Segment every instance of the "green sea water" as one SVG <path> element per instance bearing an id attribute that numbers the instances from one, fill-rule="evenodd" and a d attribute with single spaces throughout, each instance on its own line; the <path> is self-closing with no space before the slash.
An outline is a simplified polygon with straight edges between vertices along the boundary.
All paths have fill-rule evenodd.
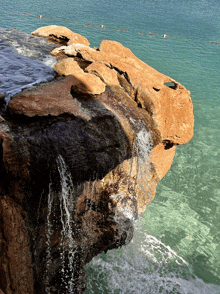
<path id="1" fill-rule="evenodd" d="M 215 43 L 220 42 L 220 2 L 216 0 L 189 0 L 183 1 L 171 0 L 103 1 L 105 0 L 59 1 L 31 1 L 17 0 L 16 2 L 0 0 L 0 28 L 15 28 L 29 33 L 41 26 L 53 24 L 62 25 L 88 38 L 92 46 L 98 46 L 103 39 L 115 40 L 130 48 L 135 55 L 151 66 L 181 83 L 190 91 L 194 107 L 195 125 L 193 140 L 183 146 L 178 146 L 171 169 L 159 184 L 154 201 L 148 205 L 146 211 L 140 217 L 136 225 L 135 237 L 131 244 L 124 248 L 103 254 L 94 259 L 87 267 L 88 277 L 88 289 L 86 293 L 208 293 L 220 293 L 220 131 L 220 45 Z M 101 29 L 100 25 L 105 25 L 105 29 Z M 39 15 L 45 16 L 40 20 Z M 149 32 L 155 34 L 150 37 Z M 167 38 L 161 37 L 165 33 Z"/>

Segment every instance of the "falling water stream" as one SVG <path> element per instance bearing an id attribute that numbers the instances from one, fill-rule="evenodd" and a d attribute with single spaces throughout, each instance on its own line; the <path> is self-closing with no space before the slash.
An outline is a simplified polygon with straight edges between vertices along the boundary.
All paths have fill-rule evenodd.
<path id="1" fill-rule="evenodd" d="M 61 190 L 58 194 L 58 198 L 54 191 L 53 191 L 51 183 L 49 187 L 48 202 L 47 227 L 47 231 L 46 235 L 47 239 L 47 248 L 46 277 L 46 290 L 47 294 L 50 294 L 49 279 L 49 273 L 53 264 L 51 253 L 51 237 L 54 232 L 52 227 L 53 217 L 53 205 L 55 205 L 55 201 L 57 198 L 59 202 L 60 216 L 60 220 L 62 225 L 61 232 L 60 249 L 61 269 L 60 273 L 63 286 L 66 290 L 66 293 L 73 293 L 74 281 L 73 274 L 74 276 L 74 247 L 75 249 L 74 232 L 73 214 L 74 208 L 74 200 L 75 188 L 72 181 L 71 175 L 68 169 L 62 156 L 58 155 L 56 162 L 60 178 L 60 182 Z M 67 257 L 66 252 L 68 252 Z"/>
<path id="2" fill-rule="evenodd" d="M 74 293 L 74 253 L 76 244 L 74 238 L 74 229 L 73 212 L 75 208 L 75 204 L 76 188 L 73 183 L 70 172 L 62 156 L 58 155 L 56 159 L 56 163 L 60 179 L 60 190 L 58 194 L 52 190 L 52 181 L 49 186 L 48 203 L 46 242 L 47 247 L 46 268 L 46 293 L 49 294 L 51 293 L 49 277 L 49 273 L 52 271 L 53 263 L 51 238 L 54 233 L 53 223 L 55 215 L 53 215 L 54 207 L 58 205 L 59 209 L 61 228 L 60 253 L 61 267 L 60 273 L 62 285 L 66 292 L 64 293 Z M 149 162 L 149 155 L 151 148 L 150 135 L 143 127 L 137 134 L 136 138 L 134 141 L 131 162 L 131 170 L 135 167 L 136 180 L 143 182 L 145 181 L 149 175 L 147 168 L 146 162 Z M 112 197 L 118 197 L 119 206 L 118 209 L 125 217 L 134 220 L 136 216 L 133 208 L 128 205 L 121 205 L 120 200 L 123 199 L 123 195 L 117 195 L 119 194 L 110 196 Z M 90 195 L 87 195 L 88 199 L 92 198 L 94 190 L 94 182 L 89 181 L 83 185 Z M 118 222 L 117 215 L 117 209 L 115 219 Z M 59 201 L 59 205 L 54 202 Z M 137 184 L 137 181 L 135 181 L 135 187 Z"/>

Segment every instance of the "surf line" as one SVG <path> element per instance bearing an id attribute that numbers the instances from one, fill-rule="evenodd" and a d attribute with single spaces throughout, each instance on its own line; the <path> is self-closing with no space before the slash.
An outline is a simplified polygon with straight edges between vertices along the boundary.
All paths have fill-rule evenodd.
<path id="1" fill-rule="evenodd" d="M 53 18 L 41 15 L 36 15 L 28 13 L 22 12 L 16 12 L 4 10 L 4 12 L 9 13 L 21 15 L 26 16 L 34 17 L 42 19 L 51 20 L 60 21 L 68 23 L 73 23 L 82 25 L 85 27 L 94 27 L 104 29 L 109 29 L 123 32 L 130 33 L 136 33 L 142 35 L 146 35 L 159 37 L 168 38 L 179 39 L 183 39 L 188 41 L 192 41 L 193 39 L 174 37 L 176 36 L 171 36 L 164 33 L 162 34 L 154 34 L 150 32 L 142 32 L 129 30 L 111 27 L 106 26 L 102 24 L 101 25 L 93 24 L 86 24 L 76 21 L 65 20 L 61 19 Z M 217 42 L 209 41 L 209 43 L 214 44 L 220 45 L 220 42 Z"/>

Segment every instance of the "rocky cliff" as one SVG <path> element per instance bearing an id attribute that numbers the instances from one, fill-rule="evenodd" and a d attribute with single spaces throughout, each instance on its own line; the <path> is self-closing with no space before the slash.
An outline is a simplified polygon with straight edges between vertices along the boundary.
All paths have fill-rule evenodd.
<path id="1" fill-rule="evenodd" d="M 54 67 L 58 77 L 53 81 L 35 86 L 12 97 L 0 122 L 1 161 L 0 214 L 0 288 L 6 294 L 17 293 L 83 293 L 86 287 L 85 266 L 93 257 L 101 252 L 127 244 L 131 240 L 133 232 L 132 223 L 154 197 L 157 184 L 170 168 L 175 152 L 176 146 L 187 143 L 193 136 L 193 108 L 189 91 L 175 80 L 160 73 L 137 58 L 129 49 L 114 41 L 103 41 L 98 48 L 90 48 L 88 40 L 64 27 L 48 26 L 37 30 L 31 34 L 46 38 L 60 45 L 50 53 L 58 59 Z"/>

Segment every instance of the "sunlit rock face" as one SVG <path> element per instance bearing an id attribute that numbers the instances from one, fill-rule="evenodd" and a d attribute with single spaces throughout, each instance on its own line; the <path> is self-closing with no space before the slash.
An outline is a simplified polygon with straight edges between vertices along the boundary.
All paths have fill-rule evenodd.
<path id="1" fill-rule="evenodd" d="M 141 61 L 127 48 L 116 42 L 103 40 L 99 49 L 90 48 L 88 43 L 68 29 L 51 26 L 38 29 L 32 33 L 55 41 L 66 45 L 54 49 L 51 54 L 59 59 L 54 68 L 59 77 L 50 82 L 33 87 L 11 97 L 7 109 L 0 121 L 1 158 L 0 239 L 1 252 L 0 261 L 0 289 L 7 293 L 83 293 L 86 287 L 85 266 L 96 254 L 127 244 L 133 237 L 133 222 L 154 197 L 157 184 L 170 168 L 177 145 L 187 143 L 193 135 L 193 122 L 192 103 L 188 91 L 176 81 L 158 72 Z M 14 254 L 17 258 L 12 262 Z"/>

